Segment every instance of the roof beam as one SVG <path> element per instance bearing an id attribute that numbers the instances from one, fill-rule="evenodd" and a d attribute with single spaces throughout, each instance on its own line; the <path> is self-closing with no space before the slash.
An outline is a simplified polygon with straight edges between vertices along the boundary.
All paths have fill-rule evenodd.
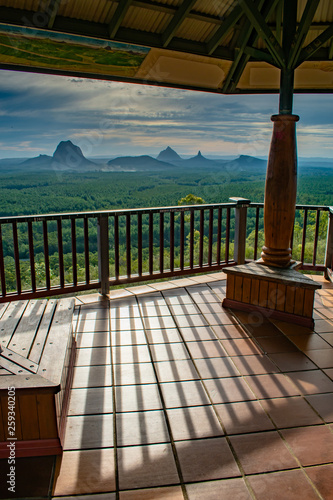
<path id="1" fill-rule="evenodd" d="M 234 26 L 237 22 L 243 13 L 242 9 L 238 6 L 236 6 L 211 38 L 207 44 L 207 51 L 208 55 L 212 55 L 216 49 L 223 41 L 230 31 Z"/>
<path id="2" fill-rule="evenodd" d="M 54 22 L 60 6 L 61 0 L 51 0 L 47 9 L 47 13 L 49 17 L 48 24 L 48 28 L 51 29 L 53 28 Z"/>
<path id="3" fill-rule="evenodd" d="M 270 51 L 278 66 L 284 67 L 285 63 L 285 59 L 283 51 L 280 45 L 276 39 L 273 33 L 267 24 L 259 9 L 257 7 L 252 0 L 238 0 L 244 12 L 247 16 L 258 33 L 259 36 L 266 42 L 268 50 Z"/>
<path id="4" fill-rule="evenodd" d="M 305 61 L 311 58 L 314 53 L 319 49 L 328 41 L 333 37 L 333 24 L 330 26 L 314 40 L 304 48 L 301 51 L 298 59 L 295 65 L 295 68 L 301 64 Z"/>
<path id="5" fill-rule="evenodd" d="M 243 51 L 246 55 L 251 57 L 256 60 L 268 62 L 270 64 L 274 66 L 276 65 L 274 60 L 269 52 L 257 49 L 253 47 L 247 46 Z"/>
<path id="6" fill-rule="evenodd" d="M 120 2 L 119 2 L 116 10 L 111 21 L 108 26 L 108 30 L 110 38 L 114 38 L 121 24 L 121 23 L 125 16 L 127 11 L 131 4 L 133 0 L 124 0 Z"/>
<path id="7" fill-rule="evenodd" d="M 309 30 L 320 0 L 308 0 L 305 8 L 293 42 L 292 41 L 291 51 L 289 55 L 287 67 L 290 68 L 294 67 L 295 63 L 296 63 L 300 53 L 304 41 L 307 34 Z"/>
<path id="8" fill-rule="evenodd" d="M 185 0 L 183 2 L 165 30 L 162 35 L 162 47 L 166 48 L 176 33 L 179 27 L 187 16 L 197 0 Z"/>

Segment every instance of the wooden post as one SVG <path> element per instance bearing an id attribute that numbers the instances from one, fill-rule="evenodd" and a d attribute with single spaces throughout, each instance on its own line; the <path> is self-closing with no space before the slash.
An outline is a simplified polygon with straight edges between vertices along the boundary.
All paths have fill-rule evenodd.
<path id="1" fill-rule="evenodd" d="M 109 246 L 108 223 L 108 215 L 100 215 L 98 218 L 98 260 L 99 278 L 101 285 L 100 293 L 105 296 L 109 293 L 110 289 L 109 276 Z"/>
<path id="2" fill-rule="evenodd" d="M 329 214 L 326 245 L 325 260 L 325 275 L 326 279 L 331 279 L 332 281 L 332 275 L 333 253 L 333 207 L 329 207 Z"/>
<path id="3" fill-rule="evenodd" d="M 245 262 L 246 231 L 247 219 L 247 208 L 250 202 L 250 200 L 243 198 L 234 197 L 229 199 L 230 201 L 238 204 L 235 208 L 235 227 L 234 250 L 234 259 L 237 264 L 244 264 Z"/>
<path id="4" fill-rule="evenodd" d="M 295 125 L 299 118 L 297 115 L 278 114 L 271 117 L 274 124 L 266 178 L 264 210 L 264 221 L 265 243 L 261 256 L 261 262 L 266 265 L 278 267 L 288 267 L 293 263 L 291 259 L 291 250 L 290 246 L 295 214 L 297 179 L 297 162 Z"/>

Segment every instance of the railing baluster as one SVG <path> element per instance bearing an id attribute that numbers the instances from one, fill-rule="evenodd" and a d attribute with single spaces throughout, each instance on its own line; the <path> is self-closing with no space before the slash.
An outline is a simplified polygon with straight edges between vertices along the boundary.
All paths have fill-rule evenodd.
<path id="1" fill-rule="evenodd" d="M 33 292 L 37 291 L 36 290 L 36 279 L 35 266 L 34 253 L 33 234 L 32 221 L 28 221 L 28 234 L 29 254 L 30 267 L 31 281 L 31 287 Z"/>
<path id="2" fill-rule="evenodd" d="M 3 252 L 2 233 L 2 226 L 0 223 L 0 275 L 1 283 L 2 297 L 5 297 L 6 295 L 6 283 L 5 274 L 4 257 Z"/>
<path id="3" fill-rule="evenodd" d="M 164 212 L 160 212 L 160 236 L 159 243 L 160 247 L 159 252 L 159 262 L 160 272 L 163 273 L 164 267 Z"/>
<path id="4" fill-rule="evenodd" d="M 303 229 L 302 241 L 301 258 L 301 262 L 303 265 L 304 261 L 305 247 L 306 242 L 306 238 L 307 220 L 307 209 L 304 210 Z"/>
<path id="5" fill-rule="evenodd" d="M 314 242 L 313 256 L 312 265 L 315 266 L 316 262 L 317 250 L 318 240 L 319 228 L 320 216 L 320 212 L 321 211 L 317 210 L 316 219 L 315 233 Z"/>
<path id="6" fill-rule="evenodd" d="M 73 280 L 73 285 L 76 286 L 77 284 L 77 260 L 76 239 L 76 221 L 73 217 L 71 220 L 71 240 L 72 256 L 72 260 Z"/>
<path id="7" fill-rule="evenodd" d="M 183 270 L 184 268 L 184 245 L 185 241 L 184 234 L 185 233 L 184 226 L 184 213 L 183 210 L 180 214 L 180 269 Z"/>
<path id="8" fill-rule="evenodd" d="M 137 221 L 138 225 L 138 275 L 141 276 L 142 276 L 142 214 L 140 213 L 138 213 L 138 217 Z"/>
<path id="9" fill-rule="evenodd" d="M 190 217 L 190 268 L 193 269 L 194 257 L 194 215 L 194 210 L 191 210 Z"/>
<path id="10" fill-rule="evenodd" d="M 226 233 L 225 252 L 225 262 L 228 263 L 229 261 L 229 256 L 230 230 L 230 209 L 228 206 L 227 210 L 226 223 Z"/>
<path id="11" fill-rule="evenodd" d="M 213 224 L 214 216 L 213 209 L 210 209 L 209 212 L 209 229 L 208 248 L 208 265 L 211 266 L 212 264 L 212 259 L 213 239 Z"/>
<path id="12" fill-rule="evenodd" d="M 154 236 L 153 231 L 153 214 L 151 211 L 149 214 L 149 274 L 152 275 L 153 275 L 154 268 L 153 263 L 153 240 Z"/>
<path id="13" fill-rule="evenodd" d="M 172 212 L 174 211 L 170 212 L 170 271 L 174 272 L 174 212 Z"/>
<path id="14" fill-rule="evenodd" d="M 43 237 L 44 255 L 45 269 L 46 289 L 50 290 L 51 286 L 50 275 L 49 256 L 48 239 L 48 234 L 47 221 L 43 219 Z"/>
<path id="15" fill-rule="evenodd" d="M 65 283 L 64 274 L 64 270 L 63 251 L 62 230 L 62 221 L 63 220 L 59 219 L 57 221 L 57 225 L 58 245 L 59 264 L 59 268 L 60 288 L 64 288 Z"/>
<path id="16" fill-rule="evenodd" d="M 203 265 L 203 252 L 204 232 L 204 218 L 205 214 L 203 209 L 201 209 L 200 212 L 200 227 L 199 246 L 199 267 L 202 267 Z"/>
<path id="17" fill-rule="evenodd" d="M 259 207 L 256 207 L 256 214 L 255 231 L 254 250 L 254 260 L 257 260 L 258 243 L 259 229 Z"/>
<path id="18" fill-rule="evenodd" d="M 85 265 L 85 280 L 86 284 L 89 284 L 90 280 L 90 269 L 89 248 L 89 233 L 88 222 L 88 218 L 84 218 L 84 245 Z"/>
<path id="19" fill-rule="evenodd" d="M 217 243 L 216 262 L 218 264 L 220 264 L 221 260 L 221 238 L 222 218 L 222 209 L 220 206 L 218 209 L 218 213 L 217 232 Z"/>
<path id="20" fill-rule="evenodd" d="M 129 213 L 127 213 L 126 216 L 126 261 L 127 277 L 131 277 L 131 217 Z"/>
<path id="21" fill-rule="evenodd" d="M 97 232 L 98 254 L 98 266 L 100 286 L 100 293 L 105 296 L 109 293 L 110 289 L 110 280 L 109 257 L 109 220 L 108 216 L 103 214 L 104 215 L 99 215 L 97 223 Z"/>
<path id="22" fill-rule="evenodd" d="M 14 254 L 15 268 L 16 280 L 17 292 L 20 296 L 22 290 L 21 281 L 20 269 L 19 254 L 18 240 L 17 223 L 13 221 L 12 226 L 13 238 Z"/>
<path id="23" fill-rule="evenodd" d="M 117 281 L 119 278 L 120 273 L 119 266 L 119 216 L 116 214 L 114 217 L 114 237 L 115 265 L 115 277 Z"/>

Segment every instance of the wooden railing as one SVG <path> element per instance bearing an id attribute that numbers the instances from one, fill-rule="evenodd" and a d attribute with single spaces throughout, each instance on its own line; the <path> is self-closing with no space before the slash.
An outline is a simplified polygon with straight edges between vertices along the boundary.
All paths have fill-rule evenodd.
<path id="1" fill-rule="evenodd" d="M 217 271 L 226 266 L 258 259 L 263 243 L 263 204 L 250 202 L 241 198 L 231 198 L 230 203 L 78 213 L 72 213 L 0 218 L 0 281 L 1 287 L 0 302 L 30 298 L 73 293 L 98 288 L 103 294 L 107 294 L 111 286 L 161 279 L 191 274 Z M 304 270 L 324 271 L 328 277 L 332 271 L 333 249 L 333 211 L 327 206 L 297 206 L 293 240 L 293 253 Z"/>

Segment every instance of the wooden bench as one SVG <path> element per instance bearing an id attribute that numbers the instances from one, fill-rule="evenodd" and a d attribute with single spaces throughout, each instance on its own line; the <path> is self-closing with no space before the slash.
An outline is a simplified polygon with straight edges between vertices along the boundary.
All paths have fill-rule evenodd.
<path id="1" fill-rule="evenodd" d="M 8 458 L 8 442 L 14 438 L 10 433 L 13 429 L 8 424 L 8 410 L 15 402 L 15 451 L 17 457 L 52 455 L 61 454 L 64 435 L 65 422 L 75 354 L 75 340 L 72 330 L 73 313 L 75 300 L 63 299 L 19 301 L 1 305 L 0 316 L 0 402 L 0 458 Z"/>

